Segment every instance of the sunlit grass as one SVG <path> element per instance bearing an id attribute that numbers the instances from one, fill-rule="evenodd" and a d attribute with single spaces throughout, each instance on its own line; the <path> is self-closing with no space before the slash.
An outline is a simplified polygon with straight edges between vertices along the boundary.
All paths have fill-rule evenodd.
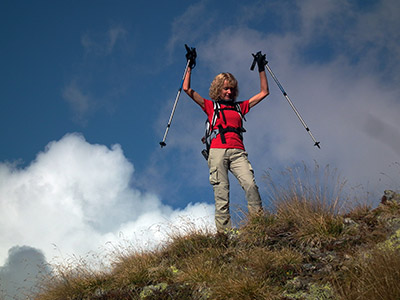
<path id="1" fill-rule="evenodd" d="M 317 165 L 312 172 L 305 168 L 301 171 L 289 168 L 285 174 L 288 181 L 285 185 L 269 183 L 273 205 L 271 209 L 244 219 L 238 229 L 226 235 L 217 234 L 207 229 L 197 229 L 189 223 L 184 226 L 185 230 L 172 231 L 167 242 L 152 250 L 138 250 L 115 251 L 110 268 L 92 269 L 84 260 L 59 268 L 52 278 L 48 278 L 37 300 L 78 299 L 281 299 L 331 299 L 344 300 L 367 299 L 400 299 L 399 285 L 400 279 L 400 259 L 398 247 L 386 247 L 387 243 L 396 243 L 388 237 L 400 226 L 400 204 L 386 205 L 373 209 L 360 201 L 352 207 L 346 202 L 350 199 L 343 192 L 344 182 L 328 168 L 321 170 Z"/>

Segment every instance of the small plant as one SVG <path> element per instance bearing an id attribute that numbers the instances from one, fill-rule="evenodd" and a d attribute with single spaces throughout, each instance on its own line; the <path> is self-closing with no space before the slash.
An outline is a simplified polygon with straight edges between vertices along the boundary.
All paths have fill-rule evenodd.
<path id="1" fill-rule="evenodd" d="M 152 268 L 159 265 L 160 261 L 158 256 L 154 252 L 151 251 L 147 252 L 142 252 L 132 253 L 128 255 L 119 256 L 113 264 L 114 268 L 111 274 L 117 283 L 122 286 L 133 285 L 140 287 L 146 286 L 152 282 L 154 273 L 151 272 Z"/>
<path id="2" fill-rule="evenodd" d="M 367 253 L 361 252 L 357 258 L 352 264 L 341 280 L 336 280 L 336 287 L 340 294 L 342 300 L 371 299 L 400 299 L 400 285 L 398 284 L 400 279 L 400 250 L 396 250 L 388 248 L 384 249 L 380 249 L 377 247 Z"/>

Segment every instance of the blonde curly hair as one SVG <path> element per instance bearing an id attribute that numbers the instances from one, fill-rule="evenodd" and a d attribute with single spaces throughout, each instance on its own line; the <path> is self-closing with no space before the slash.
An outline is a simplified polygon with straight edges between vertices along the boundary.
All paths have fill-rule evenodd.
<path id="1" fill-rule="evenodd" d="M 232 89 L 232 99 L 235 100 L 239 94 L 238 83 L 235 77 L 230 73 L 219 73 L 213 80 L 210 86 L 209 91 L 209 95 L 214 101 L 218 101 L 219 99 L 220 93 L 223 87 L 225 81 L 228 81 L 229 84 Z"/>

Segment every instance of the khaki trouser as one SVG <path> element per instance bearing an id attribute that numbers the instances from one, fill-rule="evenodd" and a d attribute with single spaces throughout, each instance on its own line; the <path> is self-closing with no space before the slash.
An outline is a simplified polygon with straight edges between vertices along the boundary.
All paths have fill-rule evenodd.
<path id="1" fill-rule="evenodd" d="M 210 173 L 210 182 L 212 185 L 214 190 L 215 206 L 215 220 L 218 233 L 231 228 L 231 221 L 229 209 L 229 186 L 228 169 L 238 179 L 239 183 L 245 192 L 245 194 L 248 204 L 248 208 L 249 214 L 259 213 L 262 209 L 261 199 L 259 193 L 258 188 L 255 182 L 253 169 L 247 157 L 247 153 L 243 150 L 239 149 L 220 149 L 212 148 L 210 151 L 208 162 Z"/>

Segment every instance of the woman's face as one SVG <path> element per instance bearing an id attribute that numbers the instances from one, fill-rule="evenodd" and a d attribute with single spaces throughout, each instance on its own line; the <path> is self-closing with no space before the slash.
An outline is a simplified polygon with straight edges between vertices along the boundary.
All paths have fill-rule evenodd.
<path id="1" fill-rule="evenodd" d="M 233 100 L 233 98 L 235 94 L 235 87 L 234 87 L 226 80 L 225 80 L 222 88 L 220 92 L 220 97 L 218 97 L 222 100 Z"/>

